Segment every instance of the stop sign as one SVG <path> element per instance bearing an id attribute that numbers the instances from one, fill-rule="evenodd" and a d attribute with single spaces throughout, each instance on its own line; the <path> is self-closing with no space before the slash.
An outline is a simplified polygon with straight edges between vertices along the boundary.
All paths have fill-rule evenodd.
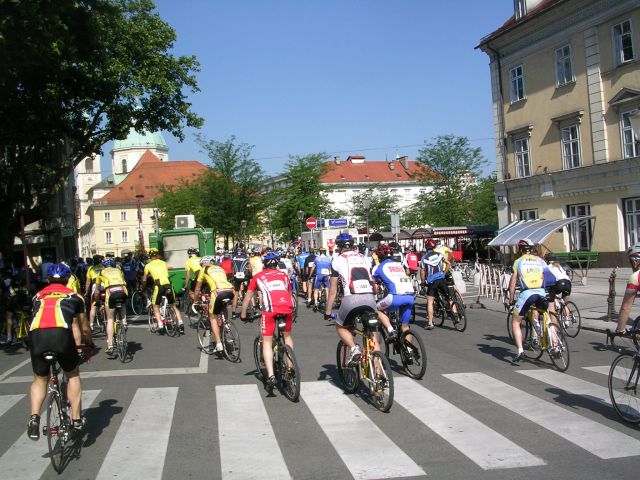
<path id="1" fill-rule="evenodd" d="M 314 217 L 310 217 L 306 220 L 306 224 L 307 228 L 312 229 L 316 227 L 316 220 Z"/>

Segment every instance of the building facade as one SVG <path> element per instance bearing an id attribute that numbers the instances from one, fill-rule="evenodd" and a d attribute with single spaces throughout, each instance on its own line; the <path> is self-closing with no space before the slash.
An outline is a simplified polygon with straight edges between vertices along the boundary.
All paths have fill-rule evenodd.
<path id="1" fill-rule="evenodd" d="M 498 179 L 495 188 L 500 227 L 521 219 L 558 219 L 579 216 L 591 216 L 595 219 L 582 221 L 548 238 L 547 245 L 553 251 L 591 250 L 600 252 L 600 265 L 619 264 L 627 246 L 640 240 L 640 146 L 634 124 L 640 106 L 640 5 L 635 0 L 515 0 L 513 16 L 498 29 L 482 39 L 477 47 L 489 56 L 496 144 L 496 167 Z"/>

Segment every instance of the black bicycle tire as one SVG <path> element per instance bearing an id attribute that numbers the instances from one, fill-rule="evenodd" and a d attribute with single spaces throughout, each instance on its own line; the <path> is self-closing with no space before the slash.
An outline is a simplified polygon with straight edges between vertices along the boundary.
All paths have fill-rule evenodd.
<path id="1" fill-rule="evenodd" d="M 95 319 L 94 324 L 94 334 L 102 333 L 106 330 L 104 325 L 105 319 L 105 311 L 103 305 L 96 307 Z"/>
<path id="2" fill-rule="evenodd" d="M 355 393 L 358 387 L 359 379 L 359 364 L 349 368 L 346 364 L 346 360 L 349 353 L 349 347 L 341 340 L 337 344 L 336 358 L 336 362 L 338 373 L 343 389 L 347 393 Z"/>
<path id="3" fill-rule="evenodd" d="M 532 323 L 527 322 L 526 314 L 521 321 L 521 326 L 523 321 L 525 330 L 523 338 L 523 347 L 525 347 L 525 340 L 529 346 L 533 349 L 533 335 L 534 329 Z M 530 358 L 535 360 L 539 360 L 543 356 L 544 352 L 541 346 L 541 340 L 542 339 L 538 338 L 538 347 L 534 350 L 533 350 L 534 354 Z M 543 321 L 539 319 L 540 322 Z"/>
<path id="4" fill-rule="evenodd" d="M 438 294 L 438 297 L 434 298 L 434 325 L 440 327 L 444 324 L 447 314 L 444 302 L 440 297 L 440 294 Z M 436 302 L 438 302 L 439 308 L 436 315 Z M 440 321 L 435 321 L 437 317 Z"/>
<path id="5" fill-rule="evenodd" d="M 189 323 L 190 328 L 195 328 L 197 325 L 200 317 L 200 313 L 198 312 L 197 311 L 197 307 L 198 309 L 196 302 L 191 302 L 188 309 L 187 309 L 186 313 Z"/>
<path id="6" fill-rule="evenodd" d="M 547 335 L 548 341 L 552 338 L 555 331 L 555 334 L 563 345 L 563 350 L 566 354 L 566 361 L 563 361 L 562 364 L 559 362 L 560 358 L 555 358 L 550 349 L 548 345 L 547 352 L 552 362 L 559 371 L 563 372 L 567 370 L 570 364 L 570 355 L 569 346 L 565 336 L 561 328 L 554 323 L 550 323 L 547 327 Z M 554 315 L 553 313 L 549 312 L 550 315 Z M 561 356 L 564 360 L 565 355 Z"/>
<path id="7" fill-rule="evenodd" d="M 202 351 L 210 355 L 213 353 L 213 350 L 209 348 L 211 340 L 213 334 L 209 322 L 209 318 L 204 316 L 200 316 L 197 326 L 197 336 L 201 351 Z M 206 336 L 207 332 L 210 333 L 208 337 Z M 205 338 L 207 340 L 205 343 Z"/>
<path id="8" fill-rule="evenodd" d="M 417 380 L 423 378 L 427 368 L 427 355 L 424 343 L 421 337 L 415 332 L 410 329 L 402 332 L 400 336 L 400 356 L 406 374 L 410 377 Z M 405 345 L 409 343 L 414 351 L 413 358 L 416 359 L 415 351 L 417 351 L 420 362 L 420 369 L 416 375 L 410 368 L 409 360 L 411 360 L 405 352 Z M 417 349 L 415 344 L 406 339 L 408 335 L 411 335 L 417 343 Z"/>
<path id="9" fill-rule="evenodd" d="M 514 339 L 512 322 L 513 316 L 513 310 L 510 308 L 507 313 L 507 331 L 509 339 L 513 342 L 516 339 Z M 524 342 L 524 337 L 523 340 Z"/>
<path id="10" fill-rule="evenodd" d="M 221 338 L 224 350 L 225 357 L 231 362 L 236 363 L 240 361 L 241 344 L 239 333 L 235 325 L 232 321 L 228 321 L 224 320 L 221 329 Z M 233 341 L 228 340 L 228 336 L 234 337 Z M 237 347 L 232 350 L 228 347 L 231 345 Z"/>
<path id="11" fill-rule="evenodd" d="M 116 341 L 117 353 L 120 361 L 123 363 L 126 361 L 127 351 L 127 347 L 126 332 L 120 320 L 120 314 L 116 308 L 114 315 L 114 324 L 116 327 Z"/>
<path id="12" fill-rule="evenodd" d="M 632 340 L 636 349 L 636 350 L 640 350 L 640 334 L 635 334 L 633 335 L 632 336 Z M 640 316 L 638 316 L 635 320 L 633 326 L 634 329 L 638 329 L 640 326 Z"/>
<path id="13" fill-rule="evenodd" d="M 576 325 L 575 330 L 574 334 L 572 329 L 567 328 L 562 322 L 563 331 L 567 336 L 571 338 L 575 338 L 579 334 L 581 327 L 581 315 L 577 306 L 573 301 L 567 301 L 564 306 L 568 307 L 573 314 L 575 322 L 574 325 Z M 562 316 L 558 315 L 560 320 L 564 320 L 564 313 Z"/>
<path id="14" fill-rule="evenodd" d="M 618 415 L 625 421 L 631 424 L 640 424 L 640 404 L 636 401 L 635 413 L 633 416 L 629 415 L 626 409 L 621 408 L 621 403 L 616 400 L 614 393 L 614 383 L 618 383 L 624 389 L 625 378 L 629 378 L 634 374 L 637 380 L 638 370 L 640 367 L 640 363 L 634 355 L 627 353 L 622 353 L 614 359 L 611 365 L 608 376 L 608 387 L 611 403 Z M 619 363 L 629 359 L 633 362 L 631 367 L 621 367 L 626 372 L 630 372 L 625 375 L 621 375 L 614 373 Z M 628 389 L 622 392 L 625 397 L 629 397 Z M 636 386 L 636 400 L 637 400 L 637 384 Z"/>
<path id="15" fill-rule="evenodd" d="M 178 321 L 173 305 L 167 303 L 166 308 L 166 323 L 164 323 L 165 331 L 169 337 L 175 337 L 179 335 Z"/>
<path id="16" fill-rule="evenodd" d="M 375 359 L 380 359 L 380 366 L 385 373 L 386 381 L 388 390 L 388 394 L 383 402 L 379 401 L 379 396 L 373 391 L 371 391 L 374 405 L 380 412 L 388 412 L 393 405 L 394 393 L 394 385 L 392 372 L 388 358 L 379 351 L 373 351 L 370 355 L 370 361 L 373 366 L 374 371 L 375 369 Z"/>
<path id="17" fill-rule="evenodd" d="M 300 370 L 293 349 L 288 345 L 284 344 L 284 352 L 279 358 L 279 375 L 281 387 L 280 389 L 283 395 L 292 402 L 296 402 L 299 400 L 301 384 L 300 382 L 301 376 Z M 293 385 L 285 379 L 287 372 L 286 370 L 287 366 L 287 359 L 284 357 L 288 357 L 293 366 L 292 371 L 293 369 L 294 380 Z"/>
<path id="18" fill-rule="evenodd" d="M 135 315 L 140 315 L 144 313 L 146 305 L 146 300 L 145 295 L 140 291 L 137 290 L 133 292 L 131 299 L 131 309 Z"/>
<path id="19" fill-rule="evenodd" d="M 152 334 L 157 332 L 157 326 L 154 313 L 153 306 L 149 306 L 148 309 L 147 313 L 148 317 L 149 330 Z"/>
<path id="20" fill-rule="evenodd" d="M 256 368 L 258 378 L 264 382 L 266 370 L 266 366 L 264 362 L 262 351 L 262 339 L 259 334 L 254 340 L 254 345 L 253 349 L 254 353 L 254 360 Z"/>
<path id="21" fill-rule="evenodd" d="M 57 473 L 61 473 L 64 469 L 64 454 L 66 446 L 64 440 L 61 435 L 63 435 L 65 430 L 64 419 L 60 396 L 57 391 L 50 391 L 47 396 L 47 409 L 46 432 L 48 448 L 52 466 Z M 59 422 L 57 427 L 51 422 L 56 419 Z M 53 430 L 57 433 L 54 435 L 50 434 Z M 52 413 L 53 408 L 57 411 Z"/>
<path id="22" fill-rule="evenodd" d="M 454 327 L 458 332 L 463 332 L 467 329 L 467 324 L 466 309 L 458 292 L 455 292 L 454 303 L 456 307 L 458 321 L 454 323 Z"/>

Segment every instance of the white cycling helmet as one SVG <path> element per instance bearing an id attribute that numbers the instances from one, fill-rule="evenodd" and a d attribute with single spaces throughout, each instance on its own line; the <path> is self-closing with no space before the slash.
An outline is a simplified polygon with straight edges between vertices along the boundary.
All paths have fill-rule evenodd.
<path id="1" fill-rule="evenodd" d="M 627 254 L 628 256 L 633 258 L 634 259 L 640 259 L 640 243 L 635 243 L 634 245 L 630 246 L 627 250 Z"/>
<path id="2" fill-rule="evenodd" d="M 214 264 L 215 259 L 213 256 L 207 255 L 205 256 L 203 256 L 200 260 L 200 264 L 204 266 L 207 266 L 212 264 L 213 262 Z"/>

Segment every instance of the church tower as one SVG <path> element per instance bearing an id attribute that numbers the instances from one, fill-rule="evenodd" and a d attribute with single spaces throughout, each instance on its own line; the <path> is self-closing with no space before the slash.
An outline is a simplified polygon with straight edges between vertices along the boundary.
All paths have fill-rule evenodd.
<path id="1" fill-rule="evenodd" d="M 168 146 L 160 132 L 147 132 L 139 133 L 132 127 L 126 139 L 122 140 L 115 140 L 111 151 L 112 157 L 112 173 L 115 175 L 125 175 L 132 170 L 146 151 L 149 150 L 163 162 L 169 161 L 168 150 Z"/>

